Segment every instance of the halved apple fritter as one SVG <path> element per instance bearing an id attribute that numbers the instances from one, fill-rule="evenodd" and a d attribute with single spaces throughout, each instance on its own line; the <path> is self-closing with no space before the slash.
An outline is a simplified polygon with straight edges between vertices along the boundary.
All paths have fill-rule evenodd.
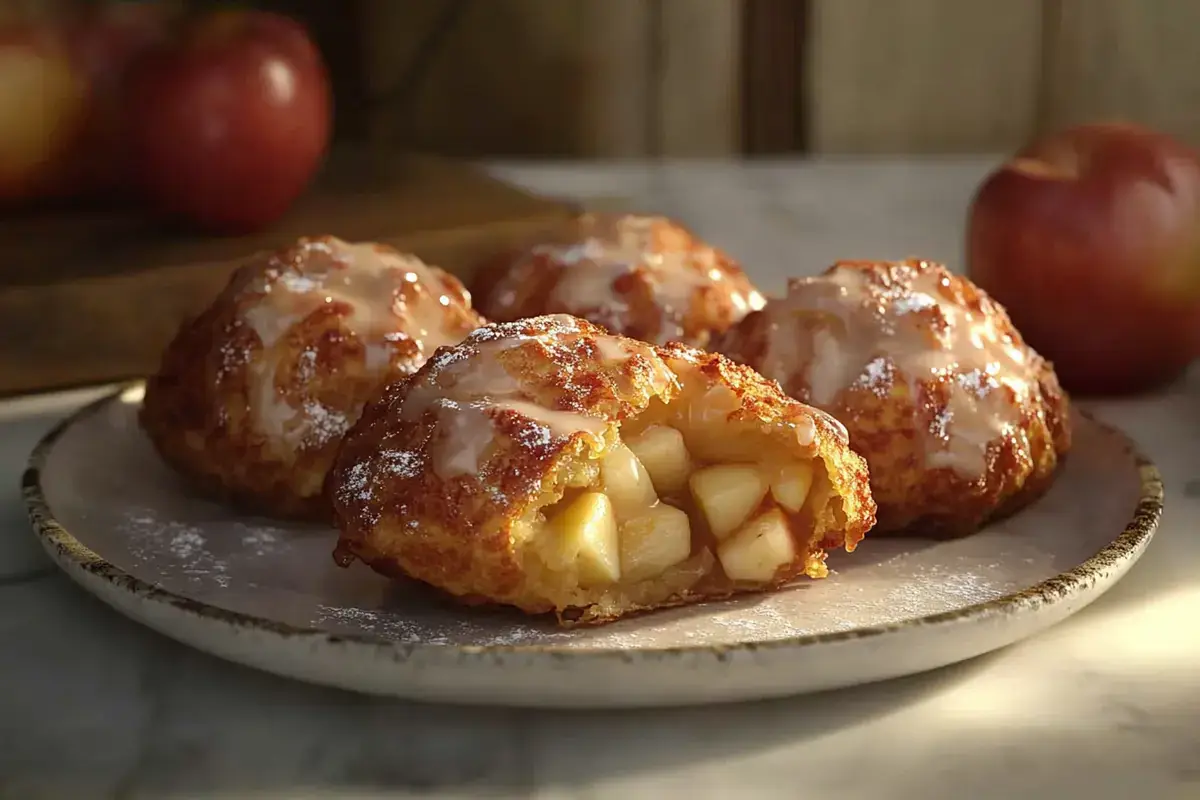
<path id="1" fill-rule="evenodd" d="M 407 575 L 468 601 L 514 605 L 530 613 L 554 612 L 562 622 L 601 622 L 640 611 L 778 587 L 801 575 L 824 578 L 826 549 L 853 548 L 875 521 L 865 462 L 849 449 L 845 429 L 828 415 L 784 396 L 776 384 L 720 356 L 677 344 L 661 347 L 614 335 L 577 317 L 554 315 L 482 327 L 457 346 L 443 348 L 411 379 L 393 384 L 347 435 L 328 485 L 341 535 L 335 556 L 345 566 L 357 557 L 387 575 Z"/>

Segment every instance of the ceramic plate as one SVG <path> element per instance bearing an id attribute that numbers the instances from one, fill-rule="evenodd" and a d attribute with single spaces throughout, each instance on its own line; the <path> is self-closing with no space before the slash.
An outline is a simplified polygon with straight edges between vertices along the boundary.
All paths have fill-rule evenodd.
<path id="1" fill-rule="evenodd" d="M 287 525 L 240 515 L 190 494 L 157 457 L 135 423 L 141 388 L 134 386 L 85 408 L 48 435 L 34 453 L 23 484 L 33 523 L 50 555 L 78 583 L 121 612 L 173 638 L 227 659 L 295 678 L 368 692 L 431 700 L 514 705 L 594 707 L 685 704 L 779 696 L 875 681 L 951 664 L 1026 638 L 1079 610 L 1116 583 L 1150 542 L 1163 506 L 1159 473 L 1121 434 L 1077 413 L 1074 449 L 1050 493 L 1022 513 L 959 541 L 865 539 L 856 553 L 831 556 L 832 576 L 771 594 L 647 615 L 598 628 L 565 631 L 511 611 L 455 608 L 427 589 L 388 582 L 360 565 L 340 570 L 329 556 L 336 536 L 324 527 Z"/>

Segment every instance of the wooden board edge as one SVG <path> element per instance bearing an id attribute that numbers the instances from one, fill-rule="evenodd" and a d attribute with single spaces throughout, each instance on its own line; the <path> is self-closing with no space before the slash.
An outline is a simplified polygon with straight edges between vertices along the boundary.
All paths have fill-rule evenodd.
<path id="1" fill-rule="evenodd" d="M 242 260 L 200 263 L 164 268 L 155 280 L 159 295 L 147 298 L 143 278 L 136 274 L 97 277 L 68 284 L 34 287 L 15 287 L 0 292 L 0 338 L 27 343 L 21 349 L 0 351 L 0 397 L 65 389 L 143 377 L 156 366 L 159 352 L 177 329 L 180 321 L 198 310 L 222 288 Z M 563 203 L 541 215 L 496 221 L 475 226 L 380 239 L 384 243 L 410 251 L 469 282 L 476 266 L 492 254 L 561 229 L 573 219 L 579 208 Z M 55 328 L 64 329 L 67 316 L 76 333 L 55 338 Z M 81 314 L 89 320 L 85 326 L 78 325 Z M 129 325 L 129 317 L 136 317 L 136 325 Z"/>

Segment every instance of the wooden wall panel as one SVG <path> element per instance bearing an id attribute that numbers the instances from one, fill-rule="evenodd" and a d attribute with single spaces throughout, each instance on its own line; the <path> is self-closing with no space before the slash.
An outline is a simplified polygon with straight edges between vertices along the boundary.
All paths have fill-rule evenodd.
<path id="1" fill-rule="evenodd" d="M 611 157 L 729 152 L 735 149 L 736 105 L 727 98 L 737 79 L 736 0 L 570 0 L 479 0 L 471 3 L 434 62 L 414 104 L 408 107 L 387 106 L 374 113 L 373 138 L 406 141 L 444 153 L 460 155 L 572 156 Z M 398 3 L 391 0 L 366 0 L 363 56 L 372 92 L 380 93 L 404 73 L 447 2 Z"/>
<path id="2" fill-rule="evenodd" d="M 578 111 L 575 117 L 574 131 L 581 155 L 612 156 L 642 156 L 653 154 L 655 130 L 653 77 L 656 54 L 654 8 L 643 0 L 575 0 L 566 4 L 559 0 L 548 0 L 558 5 L 575 6 L 580 17 L 575 39 L 583 57 L 581 70 L 583 95 L 576 99 Z"/>
<path id="3" fill-rule="evenodd" d="M 1041 54 L 1042 5 L 1040 0 L 899 0 L 813 0 L 806 72 L 810 102 L 808 139 L 814 151 L 830 153 L 919 153 L 1005 150 L 1018 145 L 1035 125 Z"/>
<path id="4" fill-rule="evenodd" d="M 741 122 L 743 151 L 750 156 L 788 154 L 808 149 L 807 134 L 808 88 L 803 75 L 810 17 L 810 0 L 742 0 L 741 81 L 742 85 Z"/>
<path id="5" fill-rule="evenodd" d="M 385 104 L 373 114 L 372 135 L 378 140 L 397 141 L 452 155 L 639 155 L 648 149 L 648 130 L 645 118 L 649 77 L 648 10 L 637 0 L 584 0 L 575 3 L 556 0 L 506 0 L 502 2 L 471 2 L 437 54 L 410 105 Z M 417 3 L 376 0 L 367 4 L 363 51 L 371 93 L 380 94 L 405 73 L 448 0 Z"/>
<path id="6" fill-rule="evenodd" d="M 1045 100 L 1041 123 L 1042 128 L 1104 118 L 1123 118 L 1156 127 L 1200 145 L 1200 73 L 1196 61 L 1200 46 L 1200 2 L 1187 0 L 1046 0 L 1053 12 L 1048 29 Z"/>
<path id="7" fill-rule="evenodd" d="M 701 157 L 734 155 L 741 151 L 741 10 L 739 0 L 658 0 L 656 28 L 658 46 L 651 112 L 655 117 L 655 151 L 674 157 Z"/>
<path id="8" fill-rule="evenodd" d="M 1121 117 L 1158 127 L 1200 145 L 1200 72 L 1193 63 L 1200 22 L 1200 0 L 338 0 L 250 0 L 262 6 L 291 11 L 310 23 L 335 66 L 339 135 L 463 156 L 688 157 L 804 150 L 845 154 L 989 152 L 1010 150 L 1037 131 L 1091 119 Z M 375 103 L 394 88 L 448 8 L 466 8 L 439 48 L 414 96 Z"/>

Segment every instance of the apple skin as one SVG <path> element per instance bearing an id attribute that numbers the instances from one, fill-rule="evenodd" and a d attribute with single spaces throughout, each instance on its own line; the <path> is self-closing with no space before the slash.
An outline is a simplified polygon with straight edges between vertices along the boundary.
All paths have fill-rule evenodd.
<path id="1" fill-rule="evenodd" d="M 83 135 L 86 117 L 87 85 L 73 65 L 68 51 L 58 37 L 34 26 L 8 28 L 0 32 L 0 126 L 0 205 L 11 206 L 56 196 L 68 180 L 66 163 Z"/>
<path id="2" fill-rule="evenodd" d="M 332 100 L 327 69 L 304 28 L 287 17 L 257 11 L 219 11 L 186 24 L 179 42 L 153 50 L 137 64 L 126 91 L 131 158 L 140 187 L 161 212 L 185 220 L 212 233 L 235 234 L 259 230 L 282 216 L 308 184 L 327 151 L 331 128 Z"/>
<path id="3" fill-rule="evenodd" d="M 71 177 L 69 190 L 73 196 L 109 194 L 129 189 L 128 160 L 123 109 L 123 91 L 130 68 L 147 51 L 165 41 L 179 13 L 175 4 L 164 0 L 154 2 L 106 3 L 86 8 L 70 19 L 64 27 L 64 39 L 74 64 L 88 85 L 88 98 L 84 130 L 67 169 Z"/>
<path id="4" fill-rule="evenodd" d="M 1053 363 L 1063 387 L 1076 394 L 1115 395 L 1146 391 L 1175 380 L 1200 353 L 1200 159 L 1193 150 L 1164 134 L 1125 123 L 1093 123 L 1069 128 L 1032 142 L 985 180 L 970 204 L 966 243 L 969 277 L 1003 306 L 1028 343 Z"/>
<path id="5" fill-rule="evenodd" d="M 125 144 L 120 97 L 127 68 L 150 44 L 163 39 L 175 14 L 173 3 L 160 0 L 152 3 L 110 3 L 86 7 L 42 23 L 36 20 L 0 21 L 0 175 L 0 204 L 6 207 L 41 206 L 114 192 L 125 186 Z"/>

